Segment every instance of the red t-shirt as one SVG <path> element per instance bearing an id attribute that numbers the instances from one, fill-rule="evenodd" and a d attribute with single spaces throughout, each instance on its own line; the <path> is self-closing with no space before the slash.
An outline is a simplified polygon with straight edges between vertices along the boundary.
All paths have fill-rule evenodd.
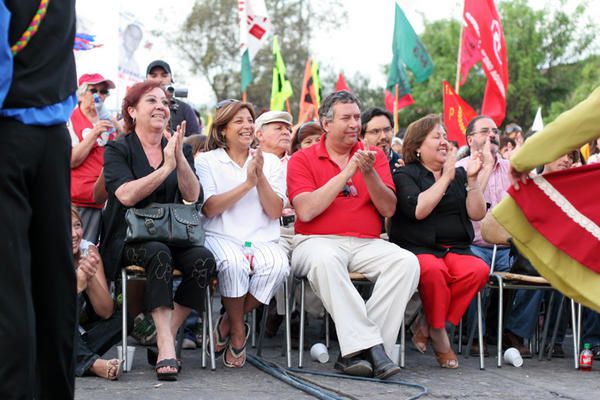
<path id="1" fill-rule="evenodd" d="M 326 210 L 309 222 L 303 222 L 297 219 L 295 223 L 295 233 L 307 235 L 333 235 L 350 236 L 364 238 L 379 238 L 382 228 L 382 219 L 371 199 L 361 171 L 357 170 L 351 181 L 350 191 L 341 192 Z M 288 162 L 287 178 L 288 194 L 291 203 L 298 194 L 313 191 L 323 186 L 332 178 L 341 172 L 339 166 L 330 158 L 325 145 L 326 138 L 323 134 L 320 142 L 306 149 L 296 152 Z M 377 148 L 374 168 L 385 185 L 395 191 L 387 158 L 383 152 Z M 350 152 L 350 158 L 358 150 L 364 150 L 362 142 L 357 142 Z M 356 193 L 355 197 L 352 192 Z"/>
<path id="2" fill-rule="evenodd" d="M 93 199 L 93 188 L 103 166 L 104 159 L 104 147 L 94 143 L 93 147 L 85 160 L 77 167 L 71 169 L 71 197 L 73 204 L 79 207 L 102 208 L 104 205 L 97 205 Z M 71 116 L 70 120 L 73 130 L 80 143 L 83 139 L 83 132 L 87 129 L 92 129 L 93 125 L 85 116 L 81 111 L 80 107 L 76 107 Z M 115 138 L 110 136 L 109 141 Z"/>

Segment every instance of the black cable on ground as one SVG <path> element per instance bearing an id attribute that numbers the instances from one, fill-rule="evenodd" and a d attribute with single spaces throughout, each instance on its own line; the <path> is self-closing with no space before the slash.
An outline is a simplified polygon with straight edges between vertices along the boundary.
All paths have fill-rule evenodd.
<path id="1" fill-rule="evenodd" d="M 428 393 L 428 389 L 425 386 L 398 380 L 382 380 L 374 378 L 357 377 L 336 373 L 331 373 L 319 371 L 294 368 L 286 369 L 275 363 L 256 356 L 248 354 L 247 357 L 248 362 L 263 371 L 284 382 L 317 398 L 327 400 L 343 400 L 341 396 L 352 399 L 357 399 L 354 396 L 299 376 L 296 374 L 307 374 L 326 377 L 344 379 L 377 383 L 392 384 L 420 389 L 422 391 L 416 395 L 409 398 L 408 400 L 416 400 Z"/>

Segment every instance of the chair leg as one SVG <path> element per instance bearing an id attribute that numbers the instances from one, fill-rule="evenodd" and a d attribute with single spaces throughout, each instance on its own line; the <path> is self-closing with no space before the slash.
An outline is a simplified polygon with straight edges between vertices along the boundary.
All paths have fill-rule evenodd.
<path id="1" fill-rule="evenodd" d="M 553 348 L 555 343 L 561 316 L 563 308 L 564 300 L 564 296 L 561 296 L 561 299 L 559 304 L 557 316 L 553 330 L 551 338 L 551 340 L 548 347 L 549 347 L 547 355 L 547 360 L 551 360 Z M 544 350 L 543 351 L 543 345 L 541 351 L 539 352 L 543 354 Z M 550 316 L 549 316 L 548 321 L 549 323 L 550 317 Z"/>
<path id="2" fill-rule="evenodd" d="M 480 370 L 485 370 L 484 361 L 484 352 L 483 335 L 482 312 L 482 291 L 477 292 L 477 316 L 478 330 L 479 350 L 480 366 Z"/>
<path id="3" fill-rule="evenodd" d="M 582 310 L 582 304 L 578 302 L 577 313 L 577 353 L 578 355 L 582 347 L 581 342 L 581 338 Z"/>
<path id="4" fill-rule="evenodd" d="M 544 325 L 542 333 L 541 343 L 538 356 L 538 360 L 541 361 L 545 352 L 546 346 L 546 339 L 550 323 L 551 315 L 552 308 L 555 295 L 555 291 L 552 291 L 550 299 L 546 308 L 545 318 Z M 554 342 L 554 334 L 553 338 L 550 344 L 550 349 L 548 355 L 548 359 L 552 358 L 551 357 L 552 346 Z M 558 317 L 557 322 L 560 318 L 560 314 L 562 311 L 562 299 L 558 309 Z M 555 324 L 555 328 L 557 328 L 559 324 Z"/>
<path id="5" fill-rule="evenodd" d="M 325 333 L 325 344 L 328 349 L 330 348 L 330 317 L 329 313 L 325 310 L 324 309 L 324 313 Z"/>
<path id="6" fill-rule="evenodd" d="M 201 365 L 204 370 L 206 367 L 206 362 L 207 340 L 207 313 L 206 306 L 207 308 L 206 301 L 205 302 L 205 306 L 204 310 L 202 314 L 202 346 Z"/>
<path id="7" fill-rule="evenodd" d="M 292 367 L 292 363 L 291 338 L 291 308 L 290 295 L 291 297 L 289 281 L 285 279 L 284 283 L 284 287 L 285 317 L 285 325 L 286 323 L 285 332 L 285 339 L 286 355 L 287 367 L 290 368 Z"/>
<path id="8" fill-rule="evenodd" d="M 405 322 L 403 321 L 401 325 L 400 338 L 400 367 L 403 368 L 405 367 L 405 339 L 406 335 Z"/>
<path id="9" fill-rule="evenodd" d="M 129 372 L 127 368 L 128 363 L 127 360 L 127 338 L 128 334 L 127 329 L 127 287 L 128 279 L 125 268 L 121 269 L 122 303 L 122 344 L 123 372 Z"/>
<path id="10" fill-rule="evenodd" d="M 464 317 L 460 319 L 460 320 L 458 328 L 458 339 L 457 352 L 458 354 L 462 354 L 462 343 L 463 325 L 463 321 Z M 469 351 L 468 349 L 467 352 Z"/>
<path id="11" fill-rule="evenodd" d="M 260 325 L 261 329 L 260 330 L 258 341 L 257 356 L 260 357 L 262 356 L 262 347 L 264 338 L 264 334 L 266 327 L 266 323 L 268 315 L 268 304 L 263 306 L 263 310 Z"/>
<path id="12" fill-rule="evenodd" d="M 305 286 L 306 279 L 301 279 L 301 290 L 300 313 L 300 321 L 299 344 L 299 356 L 298 367 L 301 368 L 303 367 L 304 340 L 304 336 L 305 312 Z"/>
<path id="13" fill-rule="evenodd" d="M 251 313 L 251 347 L 254 348 L 256 347 L 256 319 L 257 313 L 255 308 Z"/>
<path id="14" fill-rule="evenodd" d="M 501 369 L 502 363 L 502 345 L 503 323 L 503 279 L 499 276 L 495 276 L 498 282 L 499 301 L 498 302 L 498 316 L 497 349 L 497 367 Z"/>
<path id="15" fill-rule="evenodd" d="M 204 320 L 202 325 L 206 325 L 206 321 L 208 321 L 208 340 L 210 352 L 211 370 L 214 371 L 216 370 L 215 352 L 214 343 L 214 339 L 212 334 L 213 330 L 212 311 L 212 301 L 210 289 L 209 285 L 207 285 L 206 290 L 206 308 L 205 306 L 207 317 L 205 321 Z M 205 342 L 205 338 L 203 338 L 203 342 Z M 205 331 L 203 327 L 203 332 Z"/>
<path id="16" fill-rule="evenodd" d="M 179 328 L 176 335 L 176 357 L 177 359 L 181 359 L 182 345 L 183 340 L 185 336 L 184 334 L 185 330 L 185 320 Z"/>
<path id="17" fill-rule="evenodd" d="M 575 303 L 573 299 L 571 299 L 571 321 L 573 328 L 573 335 L 574 357 L 574 365 L 575 369 L 579 369 L 579 350 L 578 335 L 579 333 L 577 329 L 576 320 L 575 307 Z"/>

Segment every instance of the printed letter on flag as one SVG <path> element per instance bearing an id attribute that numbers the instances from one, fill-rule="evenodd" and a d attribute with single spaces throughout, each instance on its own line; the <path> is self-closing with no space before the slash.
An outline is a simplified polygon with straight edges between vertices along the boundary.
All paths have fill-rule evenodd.
<path id="1" fill-rule="evenodd" d="M 452 88 L 444 79 L 443 84 L 443 106 L 444 124 L 447 130 L 448 140 L 456 140 L 460 146 L 466 145 L 466 138 L 465 136 L 466 128 L 471 119 L 475 118 L 477 114 Z"/>
<path id="2" fill-rule="evenodd" d="M 285 102 L 293 93 L 291 84 L 288 79 L 286 73 L 286 68 L 281 53 L 277 35 L 273 39 L 273 50 L 274 62 L 272 84 L 272 88 L 270 108 L 272 110 L 276 110 L 283 111 L 285 107 Z"/>
<path id="3" fill-rule="evenodd" d="M 506 99 L 508 83 L 508 70 L 506 46 L 500 19 L 493 0 L 465 0 L 464 19 L 468 29 L 472 29 L 478 37 L 483 66 L 487 79 L 482 109 L 482 114 L 490 116 L 500 126 L 505 117 L 506 107 Z"/>
<path id="4" fill-rule="evenodd" d="M 242 91 L 245 92 L 252 79 L 251 61 L 264 43 L 271 28 L 268 17 L 264 0 L 238 0 L 239 12 L 240 36 L 240 53 L 242 61 L 241 76 L 242 74 Z"/>

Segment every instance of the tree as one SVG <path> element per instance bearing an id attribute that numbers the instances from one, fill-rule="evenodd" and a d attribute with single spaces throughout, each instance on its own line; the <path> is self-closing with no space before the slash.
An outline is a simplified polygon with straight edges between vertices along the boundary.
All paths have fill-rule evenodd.
<path id="1" fill-rule="evenodd" d="M 197 0 L 186 20 L 180 32 L 171 42 L 180 49 L 185 58 L 190 62 L 192 73 L 204 76 L 218 99 L 241 97 L 240 78 L 239 27 L 236 0 Z M 292 99 L 292 110 L 296 110 L 306 59 L 309 54 L 309 45 L 316 27 L 326 31 L 345 21 L 346 15 L 340 0 L 324 2 L 313 2 L 306 0 L 265 0 L 274 34 L 278 35 L 287 71 L 295 94 Z M 271 40 L 258 52 L 252 63 L 254 79 L 247 92 L 248 98 L 259 109 L 268 107 L 270 103 L 271 81 L 273 62 Z"/>
<path id="2" fill-rule="evenodd" d="M 564 0 L 560 2 L 555 9 L 535 11 L 524 0 L 507 0 L 499 3 L 499 12 L 501 17 L 506 41 L 509 67 L 509 82 L 507 98 L 507 116 L 504 123 L 515 121 L 527 127 L 531 124 L 537 107 L 541 105 L 546 109 L 552 108 L 552 115 L 567 108 L 574 100 L 568 101 L 583 73 L 580 68 L 588 62 L 580 58 L 589 51 L 596 28 L 585 16 L 585 6 L 581 5 L 570 15 L 563 11 Z M 410 73 L 415 104 L 399 111 L 399 124 L 403 126 L 429 113 L 442 113 L 442 92 L 441 81 L 445 79 L 453 85 L 455 80 L 460 31 L 460 23 L 455 20 L 444 19 L 431 22 L 426 20 L 421 39 L 431 56 L 435 65 L 435 71 L 425 83 L 416 85 Z M 481 108 L 486 79 L 480 63 L 471 70 L 466 84 L 460 88 L 460 94 L 476 111 Z M 586 70 L 588 78 L 594 75 L 595 69 L 589 66 Z M 565 65 L 580 59 L 574 66 Z"/>

